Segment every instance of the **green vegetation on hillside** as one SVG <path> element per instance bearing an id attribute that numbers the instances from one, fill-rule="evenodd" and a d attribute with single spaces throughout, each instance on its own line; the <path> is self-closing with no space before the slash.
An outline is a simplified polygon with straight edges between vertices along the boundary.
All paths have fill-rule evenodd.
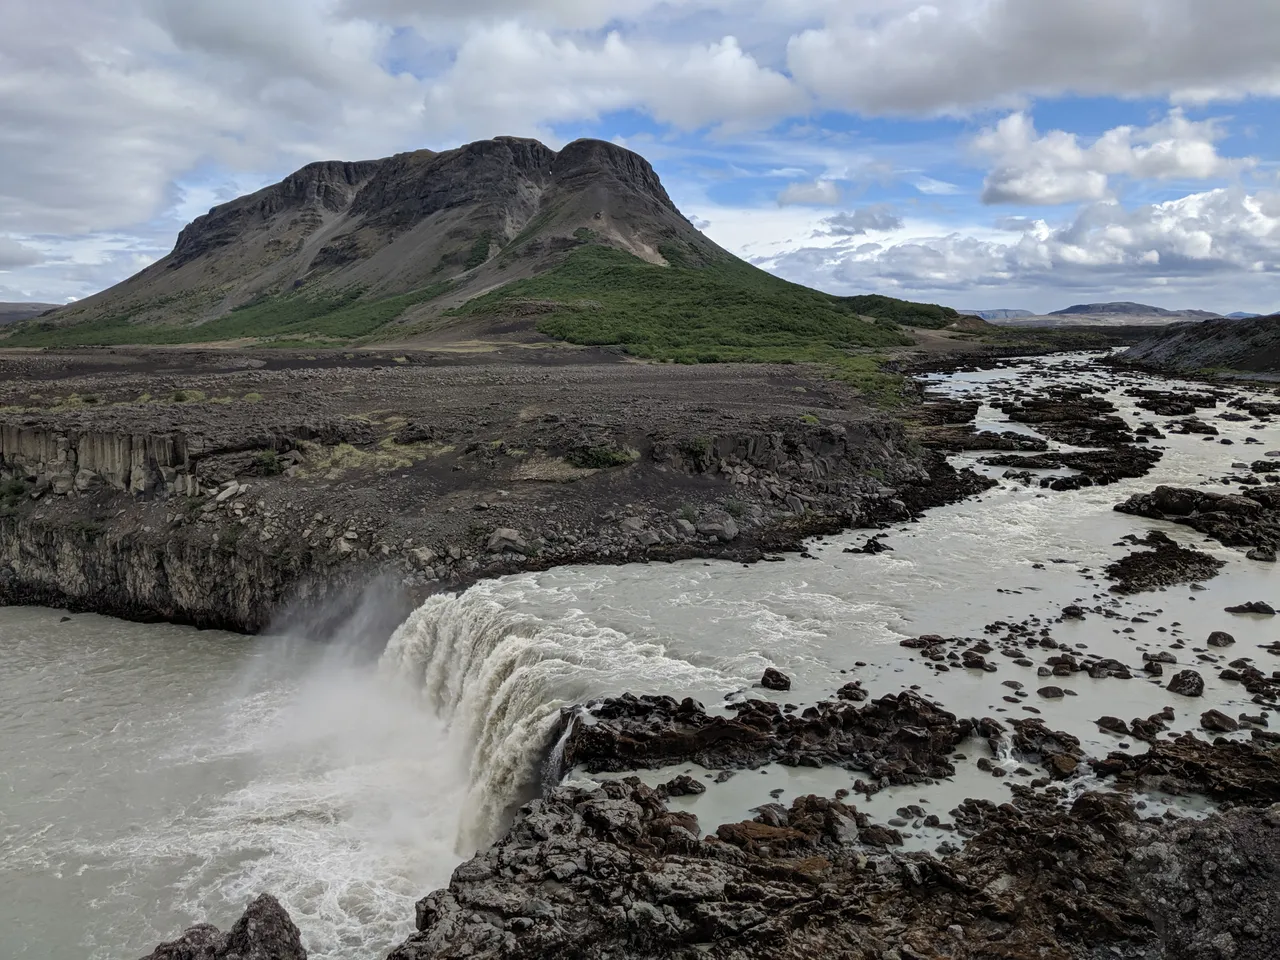
<path id="1" fill-rule="evenodd" d="M 219 318 L 200 325 L 133 324 L 128 317 L 113 317 L 64 327 L 47 321 L 22 325 L 7 339 L 0 339 L 7 346 L 63 347 L 129 344 L 182 344 L 254 338 L 297 346 L 301 338 L 317 338 L 323 341 L 345 342 L 365 337 L 398 318 L 408 309 L 438 297 L 450 288 L 450 281 L 442 281 L 402 295 L 376 300 L 360 300 L 360 290 L 335 296 L 313 297 L 302 294 L 269 297 L 244 305 Z"/>
<path id="2" fill-rule="evenodd" d="M 636 357 L 684 363 L 745 362 L 818 362 L 865 391 L 887 397 L 897 393 L 901 378 L 880 372 L 880 359 L 865 351 L 911 344 L 911 339 L 897 324 L 942 326 L 956 315 L 950 309 L 875 296 L 839 297 L 794 284 L 731 257 L 700 265 L 656 265 L 609 247 L 593 244 L 577 248 L 562 265 L 534 278 L 514 282 L 459 307 L 453 314 L 466 317 L 545 311 L 536 328 L 547 335 L 580 345 L 617 345 Z"/>
<path id="3" fill-rule="evenodd" d="M 884 317 L 888 322 L 869 322 L 858 314 L 861 308 L 880 320 L 877 311 L 906 316 L 911 305 L 885 298 L 839 298 L 783 280 L 741 261 L 727 259 L 702 267 L 662 267 L 605 246 L 589 245 L 575 250 L 563 264 L 537 277 L 514 282 L 459 307 L 455 314 L 475 317 L 527 311 L 530 305 L 548 311 L 537 327 L 549 336 L 583 345 L 619 345 L 635 356 L 680 362 L 731 362 L 826 361 L 851 349 L 900 346 L 911 342 L 894 324 L 895 316 Z M 856 304 L 864 300 L 882 300 L 886 303 Z"/>

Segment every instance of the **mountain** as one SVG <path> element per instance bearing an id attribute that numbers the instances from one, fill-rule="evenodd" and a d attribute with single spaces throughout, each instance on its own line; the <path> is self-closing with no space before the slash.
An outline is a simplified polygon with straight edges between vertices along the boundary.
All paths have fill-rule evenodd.
<path id="1" fill-rule="evenodd" d="M 1223 318 L 1168 327 L 1151 338 L 1131 348 L 1122 355 L 1122 360 L 1174 373 L 1190 373 L 1218 369 L 1246 372 L 1280 373 L 1280 314 L 1268 316 L 1233 320 Z"/>
<path id="2" fill-rule="evenodd" d="M 988 321 L 1010 320 L 1034 316 L 1032 311 L 1017 309 L 1000 309 L 976 310 L 972 309 L 960 309 L 960 313 L 965 315 L 976 316 Z"/>
<path id="3" fill-rule="evenodd" d="M 1187 310 L 1175 311 L 1139 303 L 1125 301 L 1074 305 L 1048 314 L 1048 316 L 1090 316 L 1157 317 L 1167 318 L 1171 321 L 1181 319 L 1206 319 L 1219 318 L 1219 314 L 1197 310 Z"/>
<path id="4" fill-rule="evenodd" d="M 28 319 L 50 310 L 56 309 L 61 305 L 46 303 L 24 302 L 0 302 L 0 326 Z"/>
<path id="5" fill-rule="evenodd" d="M 1237 320 L 1242 319 L 1250 319 L 1262 316 L 1261 314 L 1246 312 L 1233 312 L 1225 315 L 1226 319 L 1233 319 Z"/>
<path id="6" fill-rule="evenodd" d="M 581 343 L 620 344 L 633 353 L 677 359 L 792 358 L 799 347 L 827 350 L 905 343 L 899 322 L 943 328 L 959 316 L 952 309 L 879 297 L 835 297 L 784 281 L 739 260 L 701 234 L 675 206 L 647 160 L 603 140 L 577 140 L 557 152 L 534 140 L 500 136 L 439 153 L 423 150 L 372 161 L 312 163 L 276 184 L 215 208 L 182 230 L 171 253 L 135 276 L 37 323 L 20 326 L 6 337 L 10 345 L 225 342 L 298 342 L 333 345 L 377 340 L 428 344 L 494 335 L 516 340 L 550 336 Z"/>

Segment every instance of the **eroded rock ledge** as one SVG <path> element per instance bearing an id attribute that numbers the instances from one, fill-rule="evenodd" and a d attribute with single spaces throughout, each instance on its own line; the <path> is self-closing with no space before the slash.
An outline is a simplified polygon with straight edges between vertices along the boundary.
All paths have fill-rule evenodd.
<path id="1" fill-rule="evenodd" d="M 692 815 L 670 811 L 658 793 L 633 779 L 605 784 L 595 793 L 564 787 L 524 807 L 508 835 L 491 849 L 458 868 L 449 886 L 418 903 L 418 933 L 391 954 L 392 960 L 443 960 L 447 958 L 761 958 L 830 956 L 904 960 L 1012 958 L 1271 958 L 1280 947 L 1280 909 L 1270 891 L 1280 872 L 1280 807 L 1237 810 L 1202 822 L 1140 821 L 1124 796 L 1088 792 L 1064 807 L 1059 796 L 1018 789 L 1013 804 L 967 802 L 960 811 L 974 835 L 965 852 L 942 859 L 885 852 L 883 834 L 869 832 L 857 808 L 835 801 L 802 796 L 787 810 L 771 807 L 751 821 L 725 826 L 700 839 Z"/>

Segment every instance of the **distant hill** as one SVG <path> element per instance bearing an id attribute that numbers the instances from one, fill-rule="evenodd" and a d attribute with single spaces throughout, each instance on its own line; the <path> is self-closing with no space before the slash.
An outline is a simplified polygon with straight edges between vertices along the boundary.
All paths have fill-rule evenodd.
<path id="1" fill-rule="evenodd" d="M 1197 310 L 1170 310 L 1150 305 L 1126 301 L 1077 304 L 1045 315 L 1015 317 L 1000 322 L 1011 325 L 1040 327 L 1075 326 L 1124 326 L 1165 325 L 1178 322 L 1219 318 L 1218 314 Z"/>
<path id="2" fill-rule="evenodd" d="M 534 140 L 500 136 L 439 153 L 424 150 L 372 161 L 312 163 L 272 186 L 217 207 L 182 229 L 172 253 L 134 276 L 41 321 L 13 326 L 0 345 L 58 346 L 135 343 L 288 343 L 327 346 L 380 342 L 438 345 L 492 337 L 512 341 L 555 338 L 581 344 L 616 345 L 636 355 L 686 361 L 844 358 L 849 348 L 901 345 L 911 340 L 898 324 L 942 328 L 959 319 L 956 310 L 879 296 L 837 297 L 782 280 L 733 256 L 699 232 L 672 202 L 651 165 L 639 155 L 602 140 L 578 140 L 556 151 Z"/>
<path id="3" fill-rule="evenodd" d="M 1250 319 L 1261 316 L 1261 314 L 1246 312 L 1233 312 L 1225 315 L 1227 319 Z"/>
<path id="4" fill-rule="evenodd" d="M 1032 311 L 1017 309 L 987 309 L 983 310 L 967 309 L 960 309 L 960 313 L 965 315 L 976 316 L 988 321 L 1008 320 L 1034 316 Z"/>
<path id="5" fill-rule="evenodd" d="M 1124 301 L 1075 305 L 1053 312 L 1049 316 L 1109 315 L 1130 317 L 1135 316 L 1166 317 L 1171 320 L 1180 319 L 1210 319 L 1219 317 L 1219 314 L 1197 310 L 1187 310 L 1175 311 L 1144 304 Z"/>
<path id="6" fill-rule="evenodd" d="M 57 304 L 28 302 L 0 302 L 0 326 L 29 319 L 47 311 L 56 309 L 62 305 Z"/>
<path id="7" fill-rule="evenodd" d="M 1280 314 L 1268 316 L 1233 320 L 1224 318 L 1171 326 L 1122 354 L 1123 360 L 1173 373 L 1190 373 L 1220 369 L 1260 373 L 1280 373 Z"/>

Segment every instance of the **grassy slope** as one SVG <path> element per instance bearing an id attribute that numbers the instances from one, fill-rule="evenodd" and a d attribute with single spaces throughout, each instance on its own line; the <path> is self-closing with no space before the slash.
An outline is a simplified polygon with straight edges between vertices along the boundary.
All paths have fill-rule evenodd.
<path id="1" fill-rule="evenodd" d="M 366 337 L 398 318 L 408 308 L 428 301 L 446 292 L 452 284 L 443 281 L 399 296 L 373 301 L 359 301 L 357 291 L 344 296 L 314 299 L 301 295 L 268 298 L 236 309 L 219 318 L 200 325 L 143 325 L 130 323 L 127 317 L 108 318 L 69 326 L 40 323 L 27 325 L 0 343 L 9 346 L 58 347 L 133 344 L 182 344 L 254 338 L 290 344 L 304 339 L 323 346 L 326 341 L 338 344 Z"/>
<path id="2" fill-rule="evenodd" d="M 726 362 L 812 362 L 822 364 L 866 391 L 888 397 L 896 393 L 900 378 L 880 372 L 880 360 L 866 351 L 911 344 L 911 338 L 895 324 L 942 327 L 957 316 L 951 309 L 875 296 L 837 297 L 789 282 L 734 258 L 693 266 L 657 266 L 615 249 L 593 244 L 577 248 L 562 266 L 536 277 L 512 283 L 455 309 L 455 315 L 465 317 L 501 316 L 516 313 L 545 312 L 537 328 L 549 336 L 582 345 L 618 345 L 636 357 L 685 363 Z"/>
<path id="3" fill-rule="evenodd" d="M 818 362 L 870 392 L 892 393 L 898 379 L 879 373 L 879 360 L 868 352 L 912 342 L 898 324 L 940 328 L 957 316 L 947 308 L 878 296 L 838 297 L 785 281 L 735 258 L 696 262 L 685 259 L 678 250 L 664 251 L 674 266 L 658 266 L 607 246 L 585 242 L 557 267 L 531 279 L 514 282 L 450 311 L 454 317 L 476 318 L 542 314 L 537 329 L 549 336 L 581 345 L 617 345 L 638 357 L 679 362 Z M 337 345 L 387 335 L 400 337 L 412 331 L 385 329 L 409 308 L 442 295 L 451 286 L 447 281 L 381 301 L 361 301 L 356 294 L 317 300 L 301 294 L 265 299 L 198 326 L 137 325 L 122 317 L 63 327 L 45 323 L 29 324 L 1 343 L 11 346 L 53 346 L 192 343 L 252 338 L 279 344 Z"/>
<path id="4" fill-rule="evenodd" d="M 638 357 L 689 362 L 826 360 L 849 349 L 897 346 L 911 342 L 892 322 L 911 312 L 907 303 L 881 298 L 839 298 L 788 282 L 740 261 L 728 260 L 697 267 L 661 267 L 608 247 L 589 245 L 578 248 L 562 265 L 539 276 L 510 284 L 457 308 L 456 315 L 475 317 L 545 310 L 537 329 L 550 336 L 582 345 L 621 345 Z M 875 315 L 882 310 L 886 324 L 869 323 L 858 314 Z"/>

